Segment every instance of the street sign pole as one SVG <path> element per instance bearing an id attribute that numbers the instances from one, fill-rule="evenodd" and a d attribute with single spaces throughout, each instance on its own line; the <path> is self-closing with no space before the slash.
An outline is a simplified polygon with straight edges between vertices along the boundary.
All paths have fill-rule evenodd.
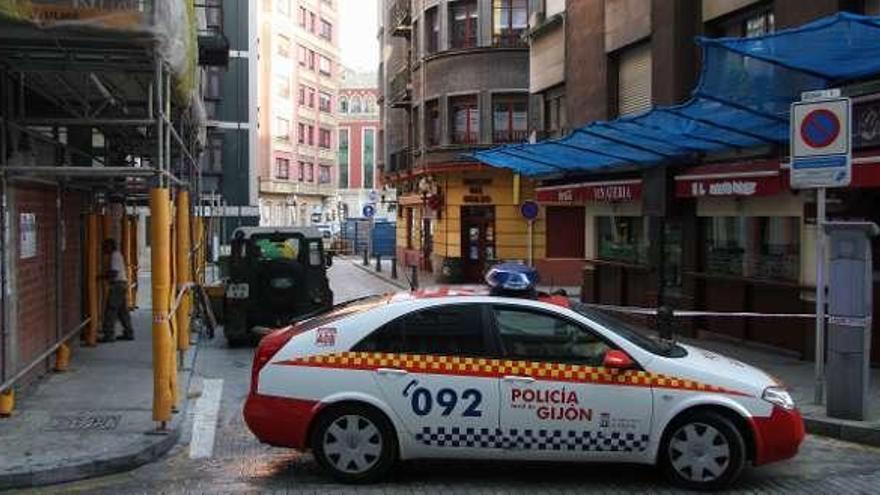
<path id="1" fill-rule="evenodd" d="M 533 228 L 534 220 L 528 220 L 528 229 L 527 233 L 528 237 L 528 265 L 533 267 Z"/>
<path id="2" fill-rule="evenodd" d="M 825 358 L 825 241 L 824 224 L 826 220 L 826 188 L 821 187 L 817 189 L 816 242 L 816 286 L 815 357 L 815 379 L 814 402 L 821 405 L 824 400 L 824 388 L 825 374 L 824 370 Z"/>

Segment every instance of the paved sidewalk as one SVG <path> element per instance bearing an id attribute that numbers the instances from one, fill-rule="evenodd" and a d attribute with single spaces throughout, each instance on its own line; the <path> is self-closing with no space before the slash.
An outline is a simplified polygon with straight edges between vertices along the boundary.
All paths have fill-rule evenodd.
<path id="1" fill-rule="evenodd" d="M 854 442 L 880 447 L 880 369 L 872 369 L 870 397 L 870 415 L 868 421 L 853 421 L 831 418 L 827 416 L 824 405 L 814 404 L 814 362 L 804 361 L 786 352 L 757 347 L 750 344 L 718 338 L 714 335 L 703 334 L 700 339 L 682 339 L 686 343 L 708 349 L 742 361 L 762 369 L 783 381 L 792 394 L 804 417 L 807 432 Z M 346 261 L 404 290 L 409 290 L 409 281 L 400 270 L 396 281 L 390 278 L 391 260 L 383 260 L 381 272 L 375 272 L 375 258 L 368 267 L 362 264 L 362 258 L 347 257 Z M 420 286 L 429 286 L 434 284 L 433 278 L 427 277 L 422 279 L 420 274 Z M 569 294 L 573 296 L 577 295 L 569 289 Z"/>
<path id="2" fill-rule="evenodd" d="M 156 459 L 165 453 L 177 442 L 186 404 L 188 385 L 195 353 L 193 348 L 186 357 L 184 369 L 178 376 L 181 393 L 179 411 L 168 425 L 169 433 L 165 435 L 147 435 L 157 427 L 152 420 L 152 356 L 151 315 L 149 305 L 149 280 L 142 277 L 140 295 L 146 293 L 146 304 L 132 314 L 136 340 L 101 344 L 94 348 L 73 347 L 69 371 L 45 376 L 18 394 L 19 401 L 12 417 L 0 421 L 0 490 L 15 487 L 37 486 L 70 481 L 125 471 Z"/>

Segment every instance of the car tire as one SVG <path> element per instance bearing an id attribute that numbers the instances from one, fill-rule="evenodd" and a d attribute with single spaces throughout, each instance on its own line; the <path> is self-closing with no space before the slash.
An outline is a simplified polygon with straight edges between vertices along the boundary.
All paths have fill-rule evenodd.
<path id="1" fill-rule="evenodd" d="M 664 473 L 671 482 L 681 487 L 694 490 L 717 490 L 730 485 L 739 477 L 746 463 L 746 446 L 742 435 L 734 424 L 721 414 L 706 411 L 689 414 L 672 422 L 667 428 L 660 447 L 660 463 Z"/>
<path id="2" fill-rule="evenodd" d="M 332 408 L 319 416 L 313 430 L 311 445 L 314 456 L 318 464 L 335 479 L 344 483 L 355 484 L 371 483 L 383 478 L 397 461 L 398 451 L 396 435 L 393 427 L 384 414 L 369 406 L 353 404 Z"/>

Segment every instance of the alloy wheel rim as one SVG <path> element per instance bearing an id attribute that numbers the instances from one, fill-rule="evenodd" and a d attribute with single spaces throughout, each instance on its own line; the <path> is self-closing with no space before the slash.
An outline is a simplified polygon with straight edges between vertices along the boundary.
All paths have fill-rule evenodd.
<path id="1" fill-rule="evenodd" d="M 360 415 L 344 415 L 334 420 L 325 432 L 322 444 L 324 455 L 336 470 L 350 474 L 360 474 L 369 470 L 379 461 L 383 447 L 382 436 L 376 425 L 369 419 Z"/>
<path id="2" fill-rule="evenodd" d="M 728 439 L 716 428 L 708 424 L 696 422 L 687 424 L 678 429 L 671 437 L 668 449 L 669 457 L 672 466 L 679 475 L 690 481 L 704 483 L 716 480 L 726 472 L 731 462 L 731 451 Z"/>

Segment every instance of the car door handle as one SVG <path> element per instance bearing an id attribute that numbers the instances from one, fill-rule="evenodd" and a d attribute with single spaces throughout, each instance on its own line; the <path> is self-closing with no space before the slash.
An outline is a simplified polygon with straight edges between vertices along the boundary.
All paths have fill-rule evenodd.
<path id="1" fill-rule="evenodd" d="M 508 382 L 531 383 L 535 382 L 534 378 L 527 376 L 523 376 L 509 375 L 503 377 L 503 380 Z"/>
<path id="2" fill-rule="evenodd" d="M 379 368 L 375 371 L 381 375 L 393 375 L 400 376 L 408 374 L 408 371 L 402 369 L 392 368 Z"/>

